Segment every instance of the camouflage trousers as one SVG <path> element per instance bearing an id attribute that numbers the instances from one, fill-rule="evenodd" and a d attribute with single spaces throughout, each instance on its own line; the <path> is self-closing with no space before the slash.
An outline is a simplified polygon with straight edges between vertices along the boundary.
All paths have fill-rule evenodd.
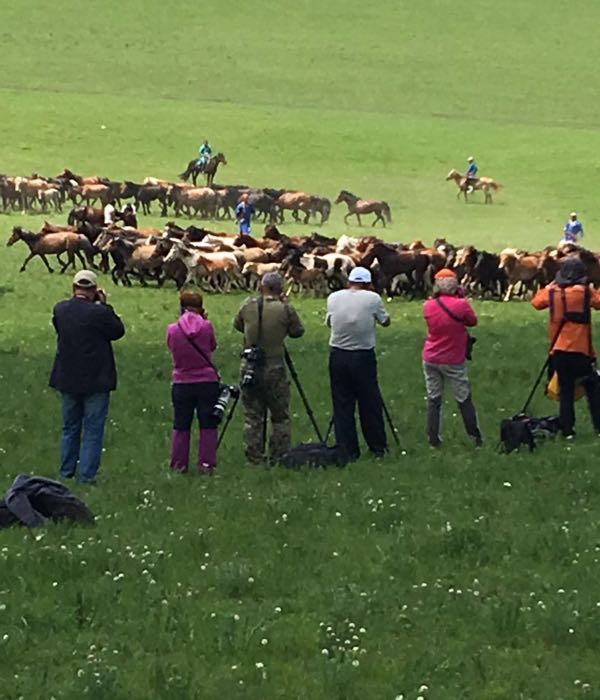
<path id="1" fill-rule="evenodd" d="M 265 449 L 263 427 L 266 416 L 270 414 L 271 428 L 269 443 L 269 451 L 271 460 L 277 460 L 290 448 L 291 438 L 291 426 L 289 409 L 290 399 L 290 384 L 283 361 L 267 361 L 262 369 L 257 370 L 255 384 L 242 389 L 241 397 L 245 415 L 244 426 L 245 457 L 251 462 L 258 463 L 265 461 Z"/>

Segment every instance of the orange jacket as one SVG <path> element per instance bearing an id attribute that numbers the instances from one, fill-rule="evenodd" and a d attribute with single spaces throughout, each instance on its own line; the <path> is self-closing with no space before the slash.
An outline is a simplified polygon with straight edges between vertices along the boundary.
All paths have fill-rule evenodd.
<path id="1" fill-rule="evenodd" d="M 554 340 L 559 329 L 565 312 L 562 299 L 562 290 L 564 290 L 566 303 L 566 312 L 580 312 L 584 311 L 586 286 L 581 284 L 562 288 L 552 283 L 538 291 L 532 301 L 532 305 L 538 310 L 551 308 L 549 330 L 550 343 Z M 592 344 L 591 323 L 578 323 L 566 321 L 554 346 L 552 352 L 558 351 L 582 353 L 592 357 L 597 356 Z M 589 293 L 590 308 L 600 309 L 600 291 L 590 288 Z"/>

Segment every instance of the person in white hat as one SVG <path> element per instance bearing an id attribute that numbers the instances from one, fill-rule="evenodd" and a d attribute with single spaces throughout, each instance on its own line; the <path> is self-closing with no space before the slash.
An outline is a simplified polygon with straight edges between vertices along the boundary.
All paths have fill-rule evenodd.
<path id="1" fill-rule="evenodd" d="M 382 457 L 388 449 L 383 416 L 383 404 L 377 377 L 377 367 L 375 351 L 376 338 L 375 329 L 377 324 L 387 328 L 391 321 L 380 296 L 371 289 L 372 278 L 369 269 L 356 266 L 349 275 L 349 288 L 335 292 L 328 297 L 326 321 L 331 330 L 329 367 L 335 431 L 337 445 L 349 462 L 358 459 L 360 452 L 355 421 L 355 410 L 357 403 L 363 435 L 371 453 Z"/>
<path id="2" fill-rule="evenodd" d="M 578 219 L 577 212 L 571 212 L 569 219 L 565 224 L 563 231 L 563 238 L 558 247 L 568 244 L 573 244 L 577 245 L 580 239 L 584 234 L 583 224 Z"/>
<path id="3" fill-rule="evenodd" d="M 467 170 L 465 174 L 467 189 L 467 193 L 472 193 L 474 189 L 474 185 L 478 182 L 478 167 L 473 156 L 469 156 L 467 160 L 468 164 Z"/>
<path id="4" fill-rule="evenodd" d="M 81 270 L 74 276 L 72 298 L 60 302 L 54 307 L 52 320 L 57 334 L 57 350 L 49 384 L 61 393 L 63 424 L 60 476 L 65 479 L 75 477 L 78 468 L 78 480 L 82 483 L 94 484 L 101 460 L 105 424 L 108 412 L 110 392 L 116 389 L 117 375 L 111 342 L 125 335 L 125 328 L 120 318 L 106 302 L 106 295 L 97 286 L 96 274 L 88 270 Z"/>

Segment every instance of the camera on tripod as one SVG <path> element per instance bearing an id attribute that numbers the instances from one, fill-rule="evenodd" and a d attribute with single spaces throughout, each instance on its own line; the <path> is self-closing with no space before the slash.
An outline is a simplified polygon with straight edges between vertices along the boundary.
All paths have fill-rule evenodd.
<path id="1" fill-rule="evenodd" d="M 244 349 L 240 354 L 240 358 L 246 362 L 244 372 L 241 379 L 241 387 L 243 388 L 248 387 L 254 384 L 256 380 L 256 370 L 265 362 L 265 353 L 263 349 L 254 345 L 249 348 Z"/>
<path id="2" fill-rule="evenodd" d="M 240 388 L 234 385 L 221 385 L 219 395 L 213 408 L 212 415 L 220 424 L 225 414 L 230 401 L 233 399 L 237 401 L 240 395 Z"/>

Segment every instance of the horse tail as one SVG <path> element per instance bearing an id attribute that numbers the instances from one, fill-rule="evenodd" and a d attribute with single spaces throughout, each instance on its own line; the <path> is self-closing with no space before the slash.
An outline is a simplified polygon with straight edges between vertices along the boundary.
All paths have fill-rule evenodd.
<path id="1" fill-rule="evenodd" d="M 187 182 L 193 171 L 195 165 L 195 161 L 193 159 L 188 165 L 185 171 L 179 175 L 180 179 Z"/>
<path id="2" fill-rule="evenodd" d="M 75 221 L 75 209 L 72 209 L 69 214 L 68 217 L 67 221 L 68 225 L 73 225 Z"/>
<path id="3" fill-rule="evenodd" d="M 384 213 L 388 223 L 392 223 L 391 211 L 389 206 L 387 202 L 383 201 L 382 203 L 383 207 L 383 213 Z"/>

